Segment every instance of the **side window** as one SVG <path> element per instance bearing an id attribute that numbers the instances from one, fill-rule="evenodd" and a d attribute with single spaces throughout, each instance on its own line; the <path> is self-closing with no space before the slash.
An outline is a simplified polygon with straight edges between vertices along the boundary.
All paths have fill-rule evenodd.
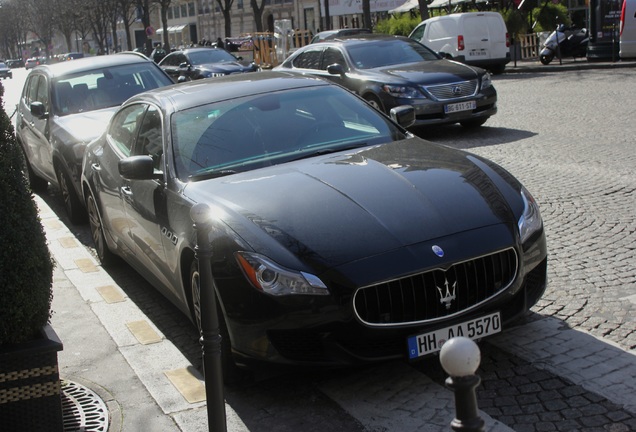
<path id="1" fill-rule="evenodd" d="M 48 83 L 46 77 L 41 75 L 38 81 L 37 93 L 35 99 L 43 104 L 47 113 L 49 110 L 49 92 Z"/>
<path id="2" fill-rule="evenodd" d="M 426 24 L 422 24 L 415 29 L 410 37 L 414 40 L 421 42 L 425 32 Z"/>
<path id="3" fill-rule="evenodd" d="M 163 170 L 161 160 L 163 153 L 162 126 L 161 112 L 155 107 L 150 105 L 139 126 L 139 130 L 133 154 L 136 155 L 149 155 L 153 158 L 155 170 Z"/>
<path id="4" fill-rule="evenodd" d="M 310 69 L 320 69 L 320 58 L 322 51 L 322 47 L 321 49 L 309 50 L 299 55 L 293 62 L 293 66 L 297 68 Z"/>
<path id="5" fill-rule="evenodd" d="M 108 130 L 107 137 L 110 144 L 115 148 L 116 152 L 126 157 L 131 156 L 136 133 L 138 129 L 138 124 L 142 119 L 147 106 L 143 104 L 134 104 L 118 112 L 114 118 Z"/>
<path id="6" fill-rule="evenodd" d="M 326 70 L 328 66 L 336 63 L 346 67 L 346 62 L 342 53 L 338 49 L 334 48 L 327 48 L 324 53 L 322 65 L 321 69 Z"/>
<path id="7" fill-rule="evenodd" d="M 36 99 L 37 95 L 37 88 L 40 76 L 38 75 L 30 75 L 28 83 L 25 87 L 24 95 L 23 96 L 24 102 L 27 107 Z"/>

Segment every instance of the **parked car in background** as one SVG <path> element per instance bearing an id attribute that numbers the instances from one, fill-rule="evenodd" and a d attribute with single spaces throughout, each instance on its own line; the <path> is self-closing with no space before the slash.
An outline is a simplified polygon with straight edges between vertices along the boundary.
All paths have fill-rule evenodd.
<path id="1" fill-rule="evenodd" d="M 4 79 L 13 77 L 13 73 L 6 63 L 2 62 L 0 62 L 0 78 Z"/>
<path id="2" fill-rule="evenodd" d="M 511 61 L 509 49 L 510 45 L 510 39 L 505 23 L 501 14 L 497 12 L 466 12 L 432 17 L 420 23 L 408 36 L 448 58 L 467 64 L 484 68 L 496 73 L 502 73 L 505 69 L 505 65 Z"/>
<path id="3" fill-rule="evenodd" d="M 242 61 L 242 57 L 236 57 L 223 49 L 207 47 L 196 47 L 172 52 L 159 62 L 159 66 L 170 75 L 175 82 L 195 80 L 206 78 L 217 77 L 239 73 L 255 72 L 260 69 L 255 63 Z"/>
<path id="4" fill-rule="evenodd" d="M 69 61 L 84 58 L 84 54 L 79 52 L 69 52 L 71 53 L 66 53 L 61 55 L 60 57 L 60 61 Z"/>
<path id="5" fill-rule="evenodd" d="M 33 69 L 27 78 L 19 101 L 16 122 L 16 137 L 25 154 L 28 174 L 33 191 L 46 189 L 48 181 L 59 186 L 69 217 L 73 223 L 81 222 L 85 216 L 80 187 L 81 166 L 85 145 L 100 134 L 119 105 L 131 96 L 143 91 L 172 84 L 171 79 L 155 64 L 146 58 L 136 54 L 116 54 L 38 66 Z"/>
<path id="6" fill-rule="evenodd" d="M 373 32 L 369 29 L 361 28 L 348 28 L 344 29 L 330 30 L 319 32 L 311 39 L 310 43 L 314 43 L 345 36 L 348 36 L 360 34 L 370 34 Z"/>
<path id="7" fill-rule="evenodd" d="M 24 61 L 21 59 L 10 59 L 5 62 L 8 67 L 11 68 L 17 68 L 24 67 Z"/>
<path id="8" fill-rule="evenodd" d="M 41 64 L 42 60 L 40 58 L 36 57 L 30 57 L 32 58 L 28 58 L 25 63 L 25 68 L 27 69 L 31 69 L 40 64 Z"/>
<path id="9" fill-rule="evenodd" d="M 458 123 L 466 127 L 477 127 L 485 123 L 488 118 L 497 112 L 497 94 L 492 84 L 489 73 L 482 69 L 446 60 L 418 42 L 405 37 L 374 34 L 361 34 L 316 43 L 300 48 L 274 70 L 287 70 L 329 79 L 353 91 L 378 109 L 388 114 L 392 108 L 402 105 L 411 105 L 416 109 L 416 126 Z"/>
<path id="10" fill-rule="evenodd" d="M 620 18 L 619 54 L 621 58 L 636 58 L 636 0 L 623 0 Z"/>
<path id="11" fill-rule="evenodd" d="M 126 102 L 112 118 L 104 133 L 86 148 L 82 183 L 99 260 L 106 264 L 114 253 L 123 257 L 197 324 L 201 321 L 200 293 L 205 289 L 216 293 L 219 303 L 223 369 L 227 380 L 235 370 L 235 362 L 244 365 L 256 360 L 288 365 L 333 366 L 398 359 L 418 359 L 436 352 L 452 334 L 478 339 L 501 331 L 538 301 L 546 288 L 547 252 L 543 225 L 537 204 L 527 190 L 507 171 L 482 157 L 417 138 L 348 90 L 323 80 L 286 72 L 242 74 L 172 86 L 139 94 Z M 199 213 L 210 225 L 210 246 L 215 250 L 211 264 L 214 286 L 201 286 L 191 210 L 202 203 L 210 210 Z M 407 126 L 414 119 L 412 106 L 393 108 L 392 116 Z"/>

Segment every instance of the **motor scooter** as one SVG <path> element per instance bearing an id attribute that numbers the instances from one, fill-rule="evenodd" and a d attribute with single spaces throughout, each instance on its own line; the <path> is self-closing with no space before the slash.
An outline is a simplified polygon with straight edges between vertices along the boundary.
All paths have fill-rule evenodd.
<path id="1" fill-rule="evenodd" d="M 589 40 L 588 30 L 584 28 L 566 28 L 564 24 L 560 24 L 555 31 L 550 34 L 544 43 L 543 48 L 540 53 L 539 58 L 542 64 L 547 65 L 557 56 L 561 59 L 565 57 L 585 57 L 587 52 L 587 47 Z"/>

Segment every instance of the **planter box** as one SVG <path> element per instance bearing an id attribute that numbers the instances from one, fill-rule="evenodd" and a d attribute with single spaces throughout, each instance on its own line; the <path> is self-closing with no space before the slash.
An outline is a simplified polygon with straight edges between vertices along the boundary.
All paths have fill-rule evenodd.
<path id="1" fill-rule="evenodd" d="M 41 338 L 21 344 L 0 346 L 0 429 L 6 431 L 63 431 L 63 421 L 57 353 L 64 348 L 53 328 L 48 325 L 43 328 Z"/>

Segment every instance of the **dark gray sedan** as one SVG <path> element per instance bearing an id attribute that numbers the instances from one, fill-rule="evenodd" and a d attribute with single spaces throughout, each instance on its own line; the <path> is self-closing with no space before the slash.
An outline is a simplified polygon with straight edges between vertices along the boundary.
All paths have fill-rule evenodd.
<path id="1" fill-rule="evenodd" d="M 83 189 L 97 253 L 104 264 L 115 254 L 122 256 L 198 324 L 201 318 L 200 290 L 214 289 L 219 299 L 225 378 L 240 364 L 257 360 L 288 364 L 333 366 L 398 358 L 414 360 L 437 352 L 452 335 L 479 339 L 500 332 L 537 302 L 546 288 L 547 250 L 539 208 L 527 190 L 503 168 L 478 156 L 419 139 L 345 89 L 319 79 L 281 72 L 261 72 L 181 84 L 139 94 L 125 103 L 113 117 L 104 134 L 87 147 L 83 167 Z M 207 204 L 213 287 L 201 287 L 191 211 L 196 204 Z M 391 114 L 407 126 L 413 118 L 412 107 L 398 107 Z"/>
<path id="2" fill-rule="evenodd" d="M 46 189 L 48 182 L 59 185 L 69 217 L 75 223 L 85 220 L 85 211 L 79 185 L 81 166 L 85 145 L 101 134 L 112 115 L 123 101 L 140 92 L 172 84 L 170 78 L 154 63 L 140 55 L 129 53 L 79 59 L 68 62 L 36 66 L 27 77 L 18 106 L 16 125 L 16 136 L 26 156 L 30 184 L 34 191 Z"/>
<path id="3" fill-rule="evenodd" d="M 328 79 L 349 89 L 362 97 L 378 109 L 387 113 L 394 107 L 402 105 L 412 105 L 416 112 L 416 125 L 434 125 L 458 123 L 466 127 L 478 127 L 485 123 L 489 117 L 497 113 L 497 94 L 487 71 L 479 68 L 444 59 L 423 45 L 406 37 L 372 34 L 360 34 L 353 36 L 341 37 L 308 45 L 297 50 L 279 66 L 274 69 L 292 71 Z"/>

